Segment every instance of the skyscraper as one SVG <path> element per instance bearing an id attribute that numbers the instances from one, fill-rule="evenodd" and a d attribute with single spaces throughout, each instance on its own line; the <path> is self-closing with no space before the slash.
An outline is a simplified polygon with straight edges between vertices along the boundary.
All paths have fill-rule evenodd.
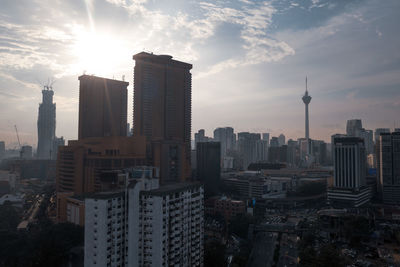
<path id="1" fill-rule="evenodd" d="M 196 149 L 196 169 L 197 179 L 204 184 L 205 195 L 208 197 L 214 195 L 218 193 L 218 188 L 220 183 L 221 161 L 221 156 L 220 158 L 221 151 L 221 147 L 220 142 L 198 142 Z"/>
<path id="2" fill-rule="evenodd" d="M 268 146 L 273 147 L 279 147 L 279 141 L 278 137 L 272 137 L 270 140 L 270 145 Z"/>
<path id="3" fill-rule="evenodd" d="M 279 146 L 282 146 L 286 144 L 286 139 L 284 134 L 280 134 L 278 138 Z"/>
<path id="4" fill-rule="evenodd" d="M 221 144 L 221 159 L 226 156 L 228 151 L 231 151 L 235 149 L 236 142 L 233 128 L 231 127 L 226 127 L 222 128 L 216 128 L 214 131 L 214 141 L 220 142 Z"/>
<path id="5" fill-rule="evenodd" d="M 38 138 L 37 157 L 41 159 L 49 159 L 52 157 L 53 141 L 55 136 L 56 120 L 56 105 L 53 101 L 53 97 L 54 93 L 51 86 L 45 86 L 42 92 L 42 102 L 39 106 L 38 123 L 37 121 L 38 133 Z"/>
<path id="6" fill-rule="evenodd" d="M 238 134 L 238 144 L 239 152 L 241 156 L 243 159 L 243 167 L 246 171 L 250 163 L 256 163 L 257 159 L 257 141 L 261 139 L 261 135 L 257 133 L 241 132 L 239 133 Z"/>
<path id="7" fill-rule="evenodd" d="M 360 132 L 363 128 L 362 127 L 362 123 L 361 119 L 350 119 L 352 120 L 348 120 L 346 126 L 346 135 L 355 137 L 354 136 L 358 137 L 360 136 Z"/>
<path id="8" fill-rule="evenodd" d="M 55 160 L 57 159 L 58 151 L 59 147 L 63 146 L 65 145 L 65 141 L 63 137 L 57 138 L 59 137 L 55 137 L 53 140 L 52 159 Z"/>
<path id="9" fill-rule="evenodd" d="M 328 190 L 328 202 L 334 206 L 347 207 L 358 207 L 363 205 L 369 201 L 371 197 L 370 188 L 366 186 L 366 158 L 364 142 L 363 138 L 353 137 L 336 137 L 333 141 L 334 180 L 333 187 Z"/>
<path id="10" fill-rule="evenodd" d="M 4 141 L 0 141 L 0 158 L 2 158 L 5 153 L 5 142 Z"/>
<path id="11" fill-rule="evenodd" d="M 173 60 L 171 55 L 156 55 L 142 52 L 133 56 L 135 61 L 134 76 L 134 98 L 133 131 L 134 135 L 144 135 L 152 143 L 150 148 L 154 162 L 160 162 L 162 182 L 183 180 L 188 179 L 191 175 L 190 160 L 191 152 L 191 147 L 190 143 L 191 137 L 191 64 Z"/>
<path id="12" fill-rule="evenodd" d="M 127 136 L 127 88 L 129 84 L 128 82 L 122 81 L 87 75 L 83 75 L 79 77 L 80 84 L 79 97 L 79 120 L 78 139 L 93 137 L 120 136 Z"/>
<path id="13" fill-rule="evenodd" d="M 379 137 L 381 133 L 390 133 L 390 129 L 388 128 L 377 128 L 376 130 L 375 128 L 374 139 L 376 144 L 379 140 Z"/>
<path id="14" fill-rule="evenodd" d="M 367 155 L 373 153 L 374 151 L 373 133 L 373 131 L 371 130 L 367 130 L 363 128 L 360 132 L 359 137 L 360 137 L 364 139 L 366 151 Z"/>
<path id="15" fill-rule="evenodd" d="M 63 222 L 67 221 L 67 196 L 103 191 L 107 188 L 108 180 L 103 178 L 103 172 L 106 171 L 141 165 L 149 164 L 146 152 L 146 139 L 142 136 L 127 137 L 126 125 L 127 105 L 127 82 L 92 76 L 84 75 L 79 77 L 80 82 L 79 117 L 79 140 L 70 140 L 67 146 L 59 146 L 58 153 L 56 171 L 57 209 L 57 222 Z M 54 139 L 54 147 L 63 143 L 63 139 Z"/>
<path id="16" fill-rule="evenodd" d="M 268 146 L 269 144 L 270 134 L 268 133 L 262 133 L 262 140 L 268 141 L 267 142 Z"/>
<path id="17" fill-rule="evenodd" d="M 258 162 L 267 162 L 268 160 L 268 147 L 269 149 L 268 142 L 265 140 L 257 140 L 256 143 L 256 151 L 257 155 L 256 160 Z"/>
<path id="18" fill-rule="evenodd" d="M 211 138 L 207 136 L 205 136 L 205 131 L 204 129 L 200 129 L 199 131 L 198 129 L 198 132 L 194 134 L 195 142 L 195 148 L 197 148 L 197 143 L 202 142 L 208 142 L 212 141 L 212 138 Z"/>
<path id="19" fill-rule="evenodd" d="M 303 101 L 305 105 L 305 136 L 307 143 L 307 155 L 311 154 L 310 153 L 310 149 L 309 132 L 309 111 L 308 106 L 311 101 L 312 97 L 308 94 L 307 76 L 306 79 L 306 90 L 304 95 L 302 98 Z"/>
<path id="20" fill-rule="evenodd" d="M 379 190 L 382 194 L 382 199 L 385 204 L 400 204 L 400 132 L 396 132 L 392 133 L 381 133 L 378 144 L 377 162 L 379 181 L 380 190 Z"/>

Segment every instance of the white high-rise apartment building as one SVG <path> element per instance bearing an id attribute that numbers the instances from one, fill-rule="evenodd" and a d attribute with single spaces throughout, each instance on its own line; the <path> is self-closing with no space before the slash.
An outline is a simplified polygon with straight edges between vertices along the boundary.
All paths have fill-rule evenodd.
<path id="1" fill-rule="evenodd" d="M 364 141 L 362 138 L 356 137 L 335 137 L 333 141 L 334 182 L 333 187 L 329 189 L 327 194 L 329 203 L 335 206 L 348 207 L 358 207 L 363 205 L 369 201 L 371 197 L 370 189 L 366 185 L 366 155 Z"/>
<path id="2" fill-rule="evenodd" d="M 85 222 L 85 266 L 192 266 L 203 266 L 203 236 L 204 232 L 203 219 L 203 198 L 204 192 L 203 187 L 196 183 L 178 183 L 159 187 L 156 168 L 142 167 L 141 169 L 137 168 L 121 173 L 121 178 L 126 180 L 126 188 L 118 192 L 98 193 L 86 199 Z"/>

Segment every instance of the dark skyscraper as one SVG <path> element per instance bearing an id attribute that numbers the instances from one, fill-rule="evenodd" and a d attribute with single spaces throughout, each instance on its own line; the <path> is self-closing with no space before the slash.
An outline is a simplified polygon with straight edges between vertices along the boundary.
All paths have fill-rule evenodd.
<path id="1" fill-rule="evenodd" d="M 161 163 L 161 175 L 163 182 L 170 181 L 185 180 L 191 176 L 190 159 L 190 155 L 191 147 L 190 143 L 191 137 L 191 64 L 173 60 L 171 55 L 156 55 L 142 52 L 133 56 L 136 63 L 134 70 L 134 106 L 133 135 L 145 135 L 148 141 L 151 141 L 151 149 L 154 164 Z"/>
<path id="2" fill-rule="evenodd" d="M 378 166 L 379 183 L 383 201 L 386 204 L 400 204 L 400 132 L 396 132 L 392 133 L 381 133 L 379 138 L 377 158 Z"/>
<path id="3" fill-rule="evenodd" d="M 38 138 L 37 157 L 43 159 L 51 159 L 53 151 L 53 140 L 55 136 L 56 118 L 56 105 L 53 101 L 54 92 L 50 86 L 45 86 L 42 92 L 42 102 L 39 106 L 38 123 L 37 121 L 38 133 Z"/>
<path id="4" fill-rule="evenodd" d="M 362 129 L 362 123 L 361 119 L 350 119 L 352 120 L 348 120 L 346 126 L 346 132 L 348 136 L 359 136 L 359 134 Z"/>
<path id="5" fill-rule="evenodd" d="M 196 168 L 198 180 L 204 183 L 205 187 L 205 195 L 208 196 L 216 194 L 218 191 L 218 187 L 220 180 L 220 173 L 221 169 L 220 160 L 221 147 L 220 142 L 198 142 L 196 150 L 197 168 Z"/>
<path id="6" fill-rule="evenodd" d="M 80 84 L 79 101 L 79 122 L 78 139 L 93 137 L 122 136 L 127 136 L 127 92 L 128 82 L 109 79 L 93 76 L 83 75 L 79 77 Z"/>

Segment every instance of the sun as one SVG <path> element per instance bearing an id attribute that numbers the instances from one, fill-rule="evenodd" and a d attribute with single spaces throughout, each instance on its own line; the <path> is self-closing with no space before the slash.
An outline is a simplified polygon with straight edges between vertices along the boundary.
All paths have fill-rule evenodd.
<path id="1" fill-rule="evenodd" d="M 80 31 L 77 35 L 73 48 L 73 55 L 75 59 L 74 66 L 75 71 L 80 72 L 84 72 L 88 74 L 101 75 L 105 75 L 107 76 L 115 74 L 120 67 L 122 62 L 129 54 L 126 47 L 120 39 L 110 34 L 101 34 L 89 31 Z"/>

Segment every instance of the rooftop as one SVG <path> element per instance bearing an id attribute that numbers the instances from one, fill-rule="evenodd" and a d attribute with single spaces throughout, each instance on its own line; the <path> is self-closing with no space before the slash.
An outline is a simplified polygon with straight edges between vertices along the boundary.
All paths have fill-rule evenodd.
<path id="1" fill-rule="evenodd" d="M 142 191 L 140 194 L 161 196 L 173 193 L 181 192 L 190 189 L 200 188 L 201 184 L 196 182 L 188 182 L 182 183 L 184 182 L 180 183 L 175 183 L 171 184 L 161 185 L 160 188 L 148 191 Z"/>
<path id="2" fill-rule="evenodd" d="M 158 63 L 165 64 L 167 63 L 174 66 L 179 67 L 190 69 L 192 69 L 192 64 L 186 63 L 181 61 L 173 60 L 171 55 L 156 55 L 152 53 L 142 52 L 139 53 L 134 55 L 133 59 L 137 61 L 139 60 L 148 61 L 154 63 Z"/>
<path id="3" fill-rule="evenodd" d="M 116 79 L 112 79 L 101 77 L 96 76 L 92 75 L 87 75 L 85 74 L 78 77 L 78 80 L 104 80 L 111 83 L 119 83 L 128 86 L 129 84 L 129 82 L 117 80 Z"/>

